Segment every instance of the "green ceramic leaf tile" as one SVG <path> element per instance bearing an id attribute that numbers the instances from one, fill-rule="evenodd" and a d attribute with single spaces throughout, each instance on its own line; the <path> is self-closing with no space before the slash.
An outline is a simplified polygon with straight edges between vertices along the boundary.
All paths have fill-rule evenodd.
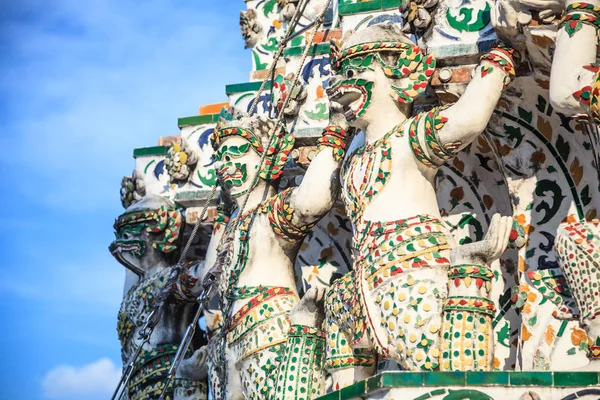
<path id="1" fill-rule="evenodd" d="M 211 114 L 209 115 L 196 116 L 179 118 L 178 121 L 178 127 L 186 126 L 191 125 L 196 125 L 212 123 L 217 122 L 220 114 Z"/>
<path id="2" fill-rule="evenodd" d="M 250 92 L 259 90 L 262 83 L 260 80 L 255 82 L 250 82 L 234 84 L 226 85 L 226 94 L 228 95 L 236 93 Z M 271 81 L 267 81 L 265 89 L 271 89 Z"/>

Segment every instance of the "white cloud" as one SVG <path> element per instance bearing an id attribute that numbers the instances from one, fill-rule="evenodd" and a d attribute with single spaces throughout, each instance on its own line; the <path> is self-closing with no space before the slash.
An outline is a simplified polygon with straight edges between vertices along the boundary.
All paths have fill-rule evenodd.
<path id="1" fill-rule="evenodd" d="M 109 358 L 103 358 L 95 362 L 78 367 L 63 365 L 56 366 L 45 375 L 43 382 L 44 397 L 52 399 L 69 399 L 88 400 L 104 398 L 111 396 L 120 378 L 121 370 Z"/>

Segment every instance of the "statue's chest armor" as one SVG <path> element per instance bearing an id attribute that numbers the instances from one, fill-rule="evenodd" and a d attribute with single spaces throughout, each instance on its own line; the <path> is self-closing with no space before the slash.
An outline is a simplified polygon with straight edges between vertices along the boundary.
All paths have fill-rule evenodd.
<path id="1" fill-rule="evenodd" d="M 164 285 L 169 275 L 170 270 L 168 268 L 150 276 L 139 282 L 133 287 L 129 291 L 122 301 L 118 317 L 118 324 L 117 329 L 119 337 L 123 346 L 128 342 L 132 334 L 145 323 L 148 316 L 152 311 L 154 307 L 156 297 Z"/>
<path id="2" fill-rule="evenodd" d="M 409 147 L 403 137 L 402 127 L 397 127 L 375 142 L 366 145 L 355 152 L 346 162 L 342 171 L 343 191 L 343 198 L 350 217 L 355 225 L 359 225 L 365 210 L 371 203 L 391 182 L 393 170 L 397 173 L 406 159 L 414 164 Z"/>

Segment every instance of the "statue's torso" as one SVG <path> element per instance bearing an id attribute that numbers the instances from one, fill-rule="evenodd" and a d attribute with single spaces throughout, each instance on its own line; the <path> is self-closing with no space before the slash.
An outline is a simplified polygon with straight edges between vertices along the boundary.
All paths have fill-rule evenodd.
<path id="1" fill-rule="evenodd" d="M 128 362 L 135 348 L 139 343 L 137 339 L 138 331 L 141 329 L 149 315 L 153 310 L 156 297 L 164 285 L 169 275 L 169 269 L 167 268 L 142 279 L 131 287 L 123 299 L 119 312 L 117 330 L 122 347 L 122 358 L 124 363 Z"/>
<path id="2" fill-rule="evenodd" d="M 296 293 L 293 265 L 295 253 L 285 244 L 281 245 L 273 231 L 267 215 L 259 208 L 255 211 L 248 213 L 242 220 L 237 230 L 234 234 L 234 247 L 231 262 L 223 276 L 229 278 L 222 281 L 223 289 L 227 295 L 228 310 L 222 310 L 231 314 L 236 313 L 256 295 L 272 287 L 280 287 L 287 288 Z"/>
<path id="3" fill-rule="evenodd" d="M 165 268 L 142 279 L 129 290 L 122 301 L 118 317 L 117 331 L 122 347 L 122 359 L 124 363 L 128 362 L 133 353 L 141 342 L 137 336 L 155 306 L 156 299 L 169 277 L 171 268 Z M 149 343 L 145 345 L 145 349 L 152 350 L 158 346 L 178 344 L 192 316 L 194 302 L 185 304 L 180 301 L 168 301 L 162 309 L 162 316 L 152 335 Z"/>
<path id="4" fill-rule="evenodd" d="M 439 218 L 439 212 L 433 182 L 436 170 L 423 168 L 415 157 L 408 141 L 408 128 L 413 118 L 411 118 L 393 129 L 381 138 L 360 148 L 346 160 L 342 173 L 343 187 L 343 198 L 350 217 L 357 231 L 361 232 L 368 221 L 387 222 L 425 214 Z"/>

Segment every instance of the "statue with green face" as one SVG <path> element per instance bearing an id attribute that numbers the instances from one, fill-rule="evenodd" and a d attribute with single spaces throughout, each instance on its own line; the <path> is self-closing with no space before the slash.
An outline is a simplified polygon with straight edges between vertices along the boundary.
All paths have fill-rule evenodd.
<path id="1" fill-rule="evenodd" d="M 323 393 L 325 381 L 322 366 L 324 335 L 322 330 L 324 287 L 313 287 L 300 300 L 294 274 L 294 262 L 304 239 L 311 229 L 332 207 L 339 194 L 339 168 L 344 155 L 347 136 L 343 128 L 332 126 L 327 128 L 319 140 L 319 150 L 299 186 L 277 193 L 278 181 L 294 144 L 294 137 L 276 125 L 275 121 L 264 116 L 234 118 L 220 120 L 214 134 L 215 166 L 222 188 L 236 202 L 239 223 L 223 227 L 213 233 L 206 265 L 212 267 L 217 259 L 217 242 L 231 247 L 228 256 L 218 260 L 223 267 L 219 289 L 224 325 L 211 345 L 209 360 L 210 381 L 214 397 L 220 399 L 278 399 L 313 398 Z"/>
<path id="2" fill-rule="evenodd" d="M 452 250 L 456 248 L 453 238 L 442 223 L 434 186 L 434 179 L 438 168 L 475 139 L 485 128 L 504 87 L 514 76 L 513 50 L 496 47 L 483 56 L 474 76 L 460 100 L 455 104 L 412 115 L 413 100 L 424 92 L 435 70 L 435 58 L 416 45 L 395 25 L 375 25 L 351 34 L 343 44 L 332 44 L 331 59 L 334 75 L 329 82 L 328 93 L 330 100 L 341 107 L 348 124 L 364 132 L 366 144 L 348 157 L 342 168 L 342 196 L 354 229 L 353 249 L 354 271 L 334 282 L 326 297 L 327 353 L 326 366 L 333 377 L 335 390 L 374 374 L 377 357 L 393 359 L 405 370 L 421 371 L 489 368 L 489 307 L 491 302 L 486 300 L 469 305 L 471 311 L 484 313 L 482 333 L 485 350 L 470 357 L 470 365 L 455 362 L 443 346 L 451 347 L 441 333 L 446 330 L 442 316 L 448 310 L 458 310 L 448 302 L 456 300 L 448 294 L 448 276 Z M 506 220 L 499 219 L 492 236 L 500 246 L 485 245 L 473 251 L 483 253 L 469 273 L 481 272 L 487 262 L 499 255 L 496 250 L 504 243 Z M 475 340 L 468 346 L 479 349 L 480 342 Z"/>
<path id="3" fill-rule="evenodd" d="M 147 195 L 132 205 L 114 223 L 116 238 L 109 247 L 111 254 L 127 268 L 124 295 L 118 317 L 117 331 L 122 347 L 122 357 L 124 365 L 128 363 L 140 344 L 139 333 L 155 306 L 155 301 L 170 275 L 172 265 L 176 262 L 183 225 L 182 214 L 171 201 L 156 195 Z M 174 294 L 163 308 L 159 322 L 136 362 L 127 391 L 129 400 L 155 399 L 160 396 L 164 379 L 182 338 L 197 306 L 195 293 L 199 290 L 194 267 L 182 274 L 175 285 Z M 207 398 L 205 358 L 205 348 L 199 348 L 180 367 L 180 375 L 168 393 L 175 399 L 201 400 Z"/>

